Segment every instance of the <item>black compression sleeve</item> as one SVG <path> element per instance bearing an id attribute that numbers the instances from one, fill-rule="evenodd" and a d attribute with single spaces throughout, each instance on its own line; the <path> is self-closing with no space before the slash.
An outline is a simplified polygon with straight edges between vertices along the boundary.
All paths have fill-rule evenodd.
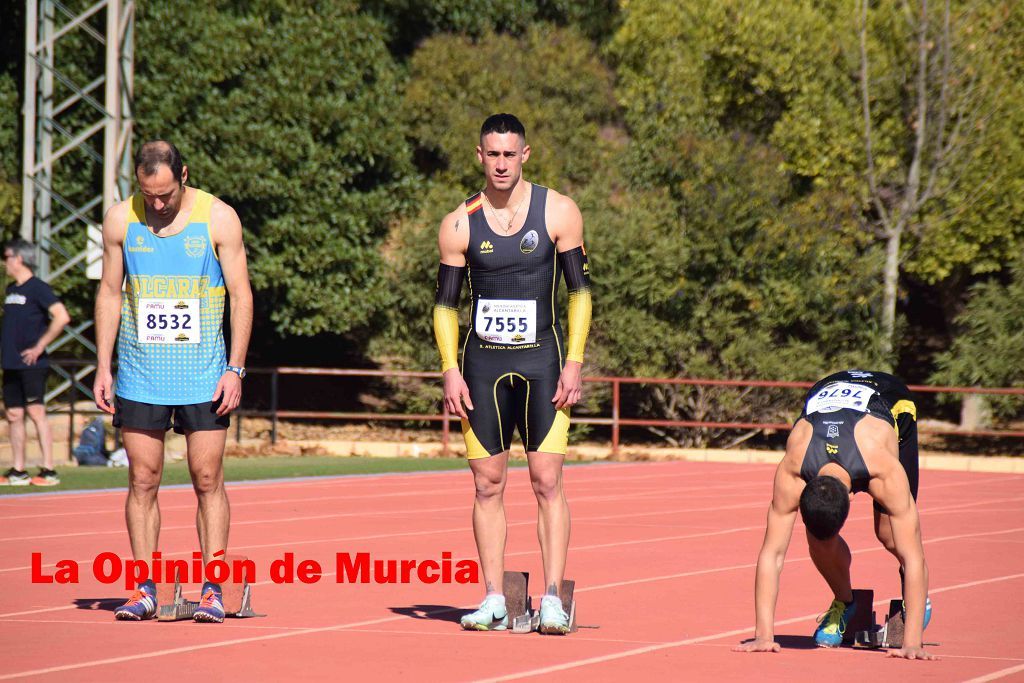
<path id="1" fill-rule="evenodd" d="M 564 273 L 567 286 L 570 292 L 586 289 L 590 290 L 589 266 L 586 254 L 581 246 L 567 251 L 558 253 L 559 262 Z"/>
<path id="2" fill-rule="evenodd" d="M 457 310 L 459 306 L 463 279 L 466 271 L 466 267 L 456 267 L 441 263 L 438 271 L 435 304 Z"/>

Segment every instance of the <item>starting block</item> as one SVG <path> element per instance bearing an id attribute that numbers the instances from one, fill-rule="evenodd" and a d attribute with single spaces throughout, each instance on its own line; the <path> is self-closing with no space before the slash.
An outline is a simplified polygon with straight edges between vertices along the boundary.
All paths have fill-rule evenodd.
<path id="1" fill-rule="evenodd" d="M 503 578 L 503 589 L 512 633 L 521 634 L 539 631 L 540 623 L 540 611 L 532 609 L 532 600 L 528 589 L 529 576 L 527 572 L 505 571 Z M 578 628 L 576 620 L 576 604 L 574 598 L 574 588 L 575 584 L 574 580 L 563 579 L 559 592 L 559 597 L 562 602 L 563 610 L 569 615 L 570 633 L 576 632 Z"/>
<path id="2" fill-rule="evenodd" d="M 199 601 L 191 601 L 184 598 L 179 574 L 175 573 L 173 584 L 169 582 L 157 584 L 158 621 L 174 621 L 191 619 L 199 605 Z M 239 583 L 229 582 L 222 585 L 222 600 L 226 617 L 244 618 L 266 616 L 255 612 L 252 607 L 252 590 L 248 582 Z M 245 558 L 229 556 L 228 561 Z"/>
<path id="3" fill-rule="evenodd" d="M 856 631 L 854 646 L 864 648 L 874 649 L 885 648 L 901 648 L 903 644 L 905 627 L 902 608 L 902 600 L 895 599 L 890 601 L 889 609 L 885 624 L 879 625 L 875 623 L 874 613 L 872 613 L 871 625 L 866 629 Z"/>

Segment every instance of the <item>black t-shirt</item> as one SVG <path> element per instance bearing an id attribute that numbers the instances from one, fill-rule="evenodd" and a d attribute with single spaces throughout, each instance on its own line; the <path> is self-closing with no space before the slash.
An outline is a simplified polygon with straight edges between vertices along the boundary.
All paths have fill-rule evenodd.
<path id="1" fill-rule="evenodd" d="M 2 369 L 22 369 L 48 367 L 48 359 L 45 351 L 33 366 L 26 365 L 21 359 L 20 352 L 36 344 L 48 328 L 50 319 L 49 308 L 60 300 L 47 283 L 35 277 L 32 277 L 22 284 L 12 283 L 7 287 L 3 310 L 2 341 L 0 348 Z"/>

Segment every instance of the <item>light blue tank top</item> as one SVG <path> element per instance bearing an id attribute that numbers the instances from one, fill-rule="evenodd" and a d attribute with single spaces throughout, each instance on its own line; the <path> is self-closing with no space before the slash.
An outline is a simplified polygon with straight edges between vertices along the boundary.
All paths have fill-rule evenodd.
<path id="1" fill-rule="evenodd" d="M 123 248 L 127 288 L 123 294 L 118 348 L 119 364 L 116 394 L 125 399 L 159 405 L 185 405 L 209 402 L 226 367 L 223 321 L 226 291 L 221 266 L 213 244 L 210 222 L 212 195 L 198 189 L 188 225 L 180 233 L 161 238 L 151 232 L 145 223 L 145 205 L 141 194 L 132 195 Z"/>

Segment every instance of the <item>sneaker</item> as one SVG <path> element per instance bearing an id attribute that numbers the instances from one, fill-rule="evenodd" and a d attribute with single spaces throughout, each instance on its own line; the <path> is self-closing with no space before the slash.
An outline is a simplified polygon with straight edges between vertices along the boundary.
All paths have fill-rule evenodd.
<path id="1" fill-rule="evenodd" d="M 55 486 L 61 483 L 59 476 L 54 469 L 40 468 L 39 474 L 31 479 L 31 484 L 38 486 Z"/>
<path id="2" fill-rule="evenodd" d="M 225 612 L 222 601 L 222 592 L 217 584 L 205 583 L 202 592 L 202 598 L 199 605 L 193 615 L 193 620 L 197 622 L 220 623 L 224 621 L 225 616 Z"/>
<path id="3" fill-rule="evenodd" d="M 508 628 L 509 621 L 504 596 L 500 595 L 488 595 L 477 610 L 462 617 L 460 622 L 463 629 L 483 631 L 494 630 L 504 630 Z"/>
<path id="4" fill-rule="evenodd" d="M 550 595 L 546 595 L 541 599 L 540 614 L 540 621 L 538 629 L 539 633 L 543 634 L 566 635 L 570 630 L 569 617 L 563 608 L 561 599 L 557 596 Z"/>
<path id="5" fill-rule="evenodd" d="M 114 615 L 117 620 L 130 620 L 139 621 L 153 618 L 157 611 L 156 588 L 151 584 L 141 584 L 130 599 L 123 605 L 114 611 Z"/>
<path id="6" fill-rule="evenodd" d="M 847 625 L 852 618 L 856 609 L 854 602 L 848 606 L 842 601 L 835 599 L 825 614 L 819 619 L 820 623 L 814 634 L 815 643 L 820 647 L 839 647 L 842 643 Z"/>
<path id="7" fill-rule="evenodd" d="M 26 486 L 30 484 L 31 478 L 25 470 L 18 470 L 12 467 L 13 468 L 8 469 L 0 479 L 0 485 L 22 486 Z"/>

